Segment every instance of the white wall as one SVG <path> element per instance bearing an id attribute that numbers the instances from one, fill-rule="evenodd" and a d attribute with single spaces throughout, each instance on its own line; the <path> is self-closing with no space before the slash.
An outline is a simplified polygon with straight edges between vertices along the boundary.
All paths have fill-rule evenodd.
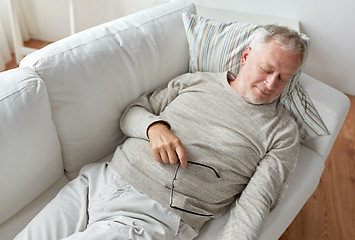
<path id="1" fill-rule="evenodd" d="M 149 0 L 74 0 L 75 12 L 75 28 L 77 32 L 85 29 L 134 12 L 147 7 L 152 2 Z M 30 28 L 31 36 L 37 39 L 49 41 L 55 41 L 67 36 L 70 35 L 69 10 L 69 0 L 26 0 L 32 2 L 33 12 L 33 16 L 36 20 L 36 24 L 33 24 Z"/>
<path id="2" fill-rule="evenodd" d="M 355 95 L 355 56 L 355 49 L 353 45 L 355 42 L 355 34 L 353 30 L 355 22 L 355 0 L 250 0 L 246 1 L 238 0 L 195 0 L 195 3 L 209 7 L 226 8 L 224 9 L 295 19 L 299 20 L 301 24 L 301 31 L 307 34 L 311 38 L 312 42 L 310 55 L 305 70 L 305 72 L 330 85 L 345 93 Z M 69 23 L 68 0 L 26 0 L 27 4 L 32 3 L 32 10 L 34 14 L 30 28 L 31 36 L 35 38 L 50 41 L 54 41 L 69 35 Z M 104 22 L 145 8 L 151 4 L 154 0 L 75 0 L 76 12 L 76 27 L 78 31 Z"/>

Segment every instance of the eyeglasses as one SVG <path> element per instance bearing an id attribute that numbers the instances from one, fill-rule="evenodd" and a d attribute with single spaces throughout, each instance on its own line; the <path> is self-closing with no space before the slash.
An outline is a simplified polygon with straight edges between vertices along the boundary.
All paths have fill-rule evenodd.
<path id="1" fill-rule="evenodd" d="M 179 163 L 176 170 L 174 177 L 172 181 L 170 199 L 170 207 L 184 212 L 200 216 L 212 217 L 214 215 L 208 214 L 204 214 L 191 211 L 181 208 L 174 206 L 173 203 L 174 185 L 174 183 L 177 179 L 177 174 L 181 164 Z M 195 162 L 187 161 L 188 163 L 200 166 L 211 169 L 215 174 L 217 178 L 220 178 L 220 176 L 214 168 L 210 166 L 203 164 Z"/>

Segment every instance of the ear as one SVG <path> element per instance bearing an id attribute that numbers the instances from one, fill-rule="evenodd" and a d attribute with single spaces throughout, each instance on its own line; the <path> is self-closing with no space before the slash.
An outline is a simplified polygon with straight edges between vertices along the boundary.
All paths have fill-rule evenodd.
<path id="1" fill-rule="evenodd" d="M 251 49 L 249 46 L 243 51 L 243 52 L 241 56 L 240 65 L 244 65 L 250 53 Z"/>

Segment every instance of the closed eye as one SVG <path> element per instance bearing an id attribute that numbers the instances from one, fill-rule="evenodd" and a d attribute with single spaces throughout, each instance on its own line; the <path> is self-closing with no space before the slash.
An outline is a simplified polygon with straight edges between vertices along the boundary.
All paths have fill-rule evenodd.
<path id="1" fill-rule="evenodd" d="M 261 67 L 258 68 L 262 71 L 261 72 L 268 74 L 271 74 L 273 71 L 269 69 Z"/>

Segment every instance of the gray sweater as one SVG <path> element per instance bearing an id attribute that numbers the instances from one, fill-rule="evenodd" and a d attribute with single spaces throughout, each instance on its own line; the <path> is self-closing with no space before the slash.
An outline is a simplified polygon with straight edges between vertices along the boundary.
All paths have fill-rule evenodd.
<path id="1" fill-rule="evenodd" d="M 165 86 L 151 93 L 143 95 L 128 107 L 121 118 L 121 129 L 128 137 L 124 144 L 118 147 L 110 164 L 116 172 L 137 189 L 169 208 L 172 181 L 178 165 L 159 163 L 154 160 L 146 133 L 149 125 L 157 121 L 166 121 L 171 127 L 171 131 L 180 138 L 186 152 L 188 160 L 213 167 L 219 174 L 220 178 L 209 168 L 192 164 L 179 169 L 174 190 L 174 205 L 184 209 L 217 217 L 221 215 L 232 203 L 236 204 L 227 223 L 219 234 L 221 239 L 256 239 L 262 227 L 263 222 L 286 188 L 290 177 L 295 168 L 298 156 L 299 140 L 297 125 L 278 101 L 264 105 L 254 105 L 247 102 L 228 84 L 227 73 L 199 73 L 185 74 L 174 79 Z M 195 215 L 171 208 L 187 223 L 198 231 L 210 217 Z"/>

